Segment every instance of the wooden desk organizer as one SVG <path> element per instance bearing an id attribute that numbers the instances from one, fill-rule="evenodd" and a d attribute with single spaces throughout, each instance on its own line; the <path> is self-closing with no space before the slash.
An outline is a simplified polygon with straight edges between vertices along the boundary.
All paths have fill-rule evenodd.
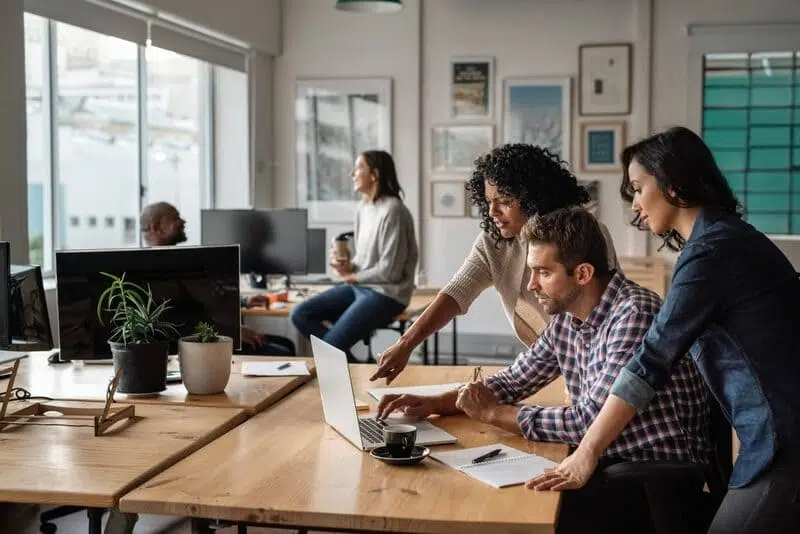
<path id="1" fill-rule="evenodd" d="M 79 426 L 94 427 L 94 436 L 102 436 L 109 427 L 122 420 L 135 417 L 135 405 L 112 407 L 113 399 L 122 371 L 118 371 L 108 385 L 105 402 L 103 408 L 68 407 L 57 404 L 35 403 L 20 410 L 11 415 L 6 415 L 20 361 L 18 358 L 13 365 L 6 390 L 1 396 L 2 402 L 0 406 L 0 431 L 9 426 L 22 425 L 63 426 L 63 421 L 91 422 L 93 425 L 83 424 L 76 424 L 68 426 Z M 49 412 L 57 412 L 62 415 L 56 416 L 45 415 Z"/>

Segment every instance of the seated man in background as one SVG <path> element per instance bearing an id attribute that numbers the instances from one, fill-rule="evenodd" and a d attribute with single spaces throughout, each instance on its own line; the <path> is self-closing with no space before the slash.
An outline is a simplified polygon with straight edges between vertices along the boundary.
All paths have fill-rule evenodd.
<path id="1" fill-rule="evenodd" d="M 185 221 L 181 218 L 178 209 L 166 202 L 157 202 L 144 207 L 140 217 L 140 226 L 146 245 L 150 247 L 157 246 L 173 246 L 185 242 L 187 238 L 185 232 Z"/>
<path id="2" fill-rule="evenodd" d="M 436 396 L 384 395 L 378 407 L 379 419 L 397 410 L 411 416 L 426 417 L 432 414 L 452 414 L 462 412 L 472 418 L 537 441 L 553 441 L 577 445 L 598 413 L 621 369 L 632 357 L 662 304 L 657 294 L 634 283 L 618 271 L 610 270 L 602 233 L 596 219 L 582 208 L 570 208 L 532 217 L 526 224 L 522 235 L 528 243 L 527 262 L 532 271 L 528 287 L 552 319 L 540 338 L 508 367 L 483 381 L 474 381 L 457 390 Z M 647 507 L 643 491 L 610 491 L 599 472 L 610 464 L 627 460 L 663 460 L 708 463 L 710 448 L 706 421 L 708 414 L 706 389 L 692 359 L 687 354 L 664 388 L 647 408 L 637 415 L 607 451 L 592 479 L 581 491 L 563 493 L 558 532 L 620 532 L 633 526 L 636 532 L 647 520 Z M 517 404 L 560 376 L 564 376 L 572 405 L 567 407 L 548 407 Z M 682 497 L 691 502 L 702 488 L 698 487 Z"/>
<path id="3" fill-rule="evenodd" d="M 262 334 L 242 325 L 241 330 L 241 354 L 254 355 L 295 356 L 296 352 L 294 343 L 289 339 L 282 336 Z M 267 296 L 263 294 L 255 294 L 241 297 L 242 308 L 269 307 L 269 300 Z"/>
<path id="4" fill-rule="evenodd" d="M 140 225 L 147 247 L 162 246 L 173 246 L 186 241 L 185 223 L 176 207 L 166 202 L 156 202 L 145 207 L 140 217 Z M 262 355 L 292 356 L 296 354 L 294 343 L 286 337 L 262 334 L 242 325 L 241 330 L 241 350 L 236 352 L 241 354 Z M 268 306 L 268 298 L 264 295 L 241 296 L 241 307 L 249 307 Z"/>

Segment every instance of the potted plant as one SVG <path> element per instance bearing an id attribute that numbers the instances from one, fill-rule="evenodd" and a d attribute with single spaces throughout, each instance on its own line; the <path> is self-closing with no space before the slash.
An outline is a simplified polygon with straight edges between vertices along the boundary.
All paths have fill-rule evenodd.
<path id="1" fill-rule="evenodd" d="M 223 392 L 227 385 L 231 371 L 231 361 L 233 349 L 233 343 L 232 338 L 220 335 L 212 324 L 201 322 L 196 326 L 194 335 L 184 337 L 179 340 L 179 358 L 182 380 L 189 394 L 213 394 Z"/>
<path id="2" fill-rule="evenodd" d="M 169 347 L 169 341 L 176 338 L 180 335 L 174 324 L 163 319 L 164 313 L 170 309 L 169 300 L 164 298 L 158 305 L 154 300 L 150 288 L 145 289 L 134 283 L 125 280 L 125 273 L 120 277 L 103 272 L 102 275 L 110 279 L 111 283 L 102 293 L 97 303 L 97 315 L 100 323 L 104 324 L 104 314 L 110 314 L 109 322 L 112 327 L 108 342 L 111 348 L 115 372 L 121 371 L 117 392 L 129 394 L 154 394 L 166 389 L 166 378 Z"/>

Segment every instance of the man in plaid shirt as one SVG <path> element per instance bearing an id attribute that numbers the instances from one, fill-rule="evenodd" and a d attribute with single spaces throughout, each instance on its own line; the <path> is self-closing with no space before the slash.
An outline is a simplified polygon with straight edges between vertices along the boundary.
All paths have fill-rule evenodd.
<path id="1" fill-rule="evenodd" d="M 527 288 L 534 292 L 546 312 L 552 316 L 549 325 L 528 352 L 520 354 L 510 366 L 483 381 L 474 381 L 457 391 L 436 396 L 388 395 L 381 398 L 377 416 L 384 417 L 396 409 L 411 415 L 466 413 L 469 417 L 521 434 L 530 440 L 563 442 L 576 446 L 597 415 L 621 369 L 633 355 L 660 308 L 661 302 L 657 295 L 627 279 L 622 273 L 609 271 L 604 240 L 595 218 L 583 209 L 573 208 L 533 217 L 525 226 L 522 237 L 529 242 L 528 263 L 532 274 Z M 707 391 L 691 357 L 686 355 L 671 377 L 646 410 L 637 414 L 606 453 L 607 461 L 601 467 L 620 460 L 670 460 L 707 463 L 710 449 L 707 432 Z M 517 404 L 560 376 L 564 375 L 572 405 L 567 407 L 547 407 Z M 559 531 L 578 531 L 586 527 L 563 528 L 569 494 L 564 494 Z M 576 496 L 585 505 L 597 510 L 597 504 Z"/>

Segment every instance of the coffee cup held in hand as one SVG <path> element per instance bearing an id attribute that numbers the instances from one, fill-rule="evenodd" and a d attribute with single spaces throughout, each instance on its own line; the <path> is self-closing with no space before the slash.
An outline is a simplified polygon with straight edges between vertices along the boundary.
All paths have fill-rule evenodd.
<path id="1" fill-rule="evenodd" d="M 416 440 L 417 430 L 415 426 L 404 424 L 391 424 L 383 427 L 383 436 L 386 448 L 391 457 L 396 458 L 410 458 Z"/>
<path id="2" fill-rule="evenodd" d="M 337 261 L 346 263 L 350 261 L 350 252 L 347 237 L 342 239 L 335 239 L 333 243 L 334 253 L 334 259 Z"/>

